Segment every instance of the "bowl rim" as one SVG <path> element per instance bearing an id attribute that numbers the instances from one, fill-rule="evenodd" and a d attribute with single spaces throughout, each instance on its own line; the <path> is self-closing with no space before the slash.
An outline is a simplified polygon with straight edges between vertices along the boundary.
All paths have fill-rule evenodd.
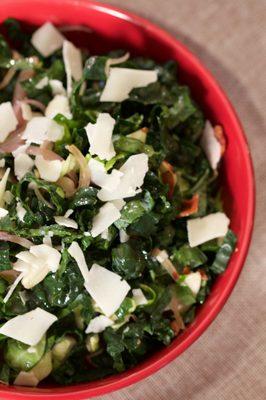
<path id="1" fill-rule="evenodd" d="M 223 288 L 222 292 L 216 301 L 212 309 L 187 337 L 178 345 L 172 348 L 161 357 L 142 367 L 134 367 L 133 369 L 117 375 L 117 380 L 108 383 L 108 377 L 101 380 L 94 381 L 98 385 L 95 387 L 86 387 L 88 383 L 59 387 L 52 390 L 39 389 L 37 392 L 29 388 L 22 388 L 11 386 L 7 387 L 0 385 L 0 395 L 4 395 L 6 399 L 37 399 L 41 398 L 58 399 L 75 399 L 88 398 L 106 394 L 133 384 L 147 377 L 160 369 L 173 360 L 184 351 L 200 337 L 217 316 L 225 304 L 233 289 L 243 268 L 249 247 L 253 230 L 255 211 L 255 181 L 254 170 L 248 143 L 241 123 L 232 104 L 223 90 L 208 68 L 205 67 L 194 53 L 176 38 L 156 24 L 134 13 L 109 4 L 99 2 L 92 0 L 53 0 L 54 3 L 65 3 L 79 7 L 84 7 L 112 15 L 117 18 L 123 19 L 143 27 L 151 33 L 159 36 L 164 42 L 177 49 L 180 56 L 188 59 L 197 69 L 207 82 L 208 87 L 217 91 L 223 104 L 224 108 L 230 117 L 231 122 L 235 128 L 235 132 L 241 145 L 246 157 L 248 198 L 247 213 L 247 222 L 245 227 L 243 228 L 242 251 L 235 262 L 234 268 L 226 283 Z M 0 8 L 6 4 L 27 2 L 27 0 L 1 0 Z M 30 0 L 35 3 L 44 3 L 45 0 Z"/>

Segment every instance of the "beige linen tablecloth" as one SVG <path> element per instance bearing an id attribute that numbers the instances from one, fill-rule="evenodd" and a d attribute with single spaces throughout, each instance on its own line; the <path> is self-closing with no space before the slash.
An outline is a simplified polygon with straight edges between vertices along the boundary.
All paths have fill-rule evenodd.
<path id="1" fill-rule="evenodd" d="M 106 396 L 97 397 L 97 400 L 260 400 L 266 400 L 266 205 L 266 131 L 265 126 L 266 92 L 266 0 L 108 0 L 112 4 L 133 11 L 158 23 L 188 46 L 214 74 L 225 90 L 232 101 L 244 126 L 251 149 L 255 168 L 257 187 L 257 201 L 256 220 L 252 243 L 244 269 L 236 286 L 229 300 L 217 318 L 200 339 L 173 362 L 152 376 L 137 384 Z"/>

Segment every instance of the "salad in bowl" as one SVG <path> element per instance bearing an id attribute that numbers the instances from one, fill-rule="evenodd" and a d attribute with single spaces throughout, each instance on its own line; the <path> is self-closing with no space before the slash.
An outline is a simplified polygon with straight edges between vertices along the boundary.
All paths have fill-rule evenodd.
<path id="1" fill-rule="evenodd" d="M 222 126 L 213 126 L 192 98 L 188 87 L 179 84 L 176 61 L 159 64 L 151 59 L 130 56 L 128 52 L 120 50 L 103 55 L 93 55 L 69 41 L 64 29 L 47 22 L 30 35 L 24 31 L 17 20 L 9 19 L 4 22 L 6 36 L 0 36 L 0 318 L 1 383 L 35 387 L 45 379 L 63 385 L 91 381 L 129 369 L 162 346 L 166 346 L 193 321 L 197 307 L 203 304 L 217 276 L 224 272 L 236 244 L 236 237 L 229 227 L 230 221 L 224 212 L 220 196 L 219 164 L 227 147 Z"/>

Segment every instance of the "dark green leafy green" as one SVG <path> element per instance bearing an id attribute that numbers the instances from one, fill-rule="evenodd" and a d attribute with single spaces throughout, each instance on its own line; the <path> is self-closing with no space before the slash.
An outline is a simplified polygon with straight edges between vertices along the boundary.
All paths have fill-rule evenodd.
<path id="1" fill-rule="evenodd" d="M 220 274 L 224 272 L 226 268 L 230 258 L 235 248 L 236 244 L 236 237 L 234 233 L 230 230 L 228 230 L 228 232 L 224 239 L 224 240 L 216 254 L 214 261 L 212 264 L 209 269 L 214 273 L 216 274 Z"/>

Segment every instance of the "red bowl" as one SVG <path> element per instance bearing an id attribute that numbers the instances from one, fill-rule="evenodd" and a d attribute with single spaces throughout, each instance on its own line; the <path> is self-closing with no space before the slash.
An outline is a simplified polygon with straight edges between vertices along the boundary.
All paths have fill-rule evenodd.
<path id="1" fill-rule="evenodd" d="M 209 72 L 192 53 L 177 40 L 151 22 L 132 14 L 107 5 L 85 0 L 1 0 L 0 7 L 0 20 L 2 21 L 8 17 L 13 17 L 34 25 L 40 25 L 46 21 L 50 21 L 56 24 L 82 24 L 88 26 L 92 29 L 91 34 L 82 34 L 78 40 L 78 45 L 86 45 L 92 53 L 104 52 L 118 48 L 129 49 L 134 54 L 149 56 L 159 61 L 174 59 L 178 61 L 180 67 L 179 79 L 190 87 L 194 97 L 212 122 L 221 124 L 224 128 L 227 140 L 227 148 L 224 158 L 221 172 L 224 190 L 224 200 L 226 211 L 231 219 L 231 226 L 238 238 L 238 248 L 233 256 L 225 273 L 217 279 L 205 304 L 199 308 L 194 322 L 168 347 L 157 352 L 132 369 L 118 375 L 93 382 L 73 386 L 61 387 L 55 386 L 51 387 L 31 388 L 16 387 L 0 385 L 0 397 L 7 399 L 81 399 L 104 394 L 121 388 L 134 383 L 157 371 L 175 358 L 191 345 L 207 328 L 222 308 L 235 285 L 244 263 L 249 245 L 252 231 L 254 216 L 255 190 L 252 163 L 247 143 L 240 123 L 231 105 L 223 91 Z"/>

